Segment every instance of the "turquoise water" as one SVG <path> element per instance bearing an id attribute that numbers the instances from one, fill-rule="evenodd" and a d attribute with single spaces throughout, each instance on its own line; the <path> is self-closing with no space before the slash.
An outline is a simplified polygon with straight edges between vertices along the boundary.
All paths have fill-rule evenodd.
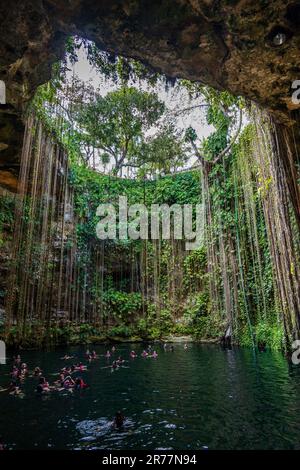
<path id="1" fill-rule="evenodd" d="M 117 345 L 115 356 L 122 355 L 127 361 L 123 367 L 112 373 L 104 356 L 88 365 L 88 371 L 80 374 L 91 387 L 80 392 L 56 391 L 44 396 L 38 396 L 35 390 L 37 379 L 28 377 L 23 386 L 24 397 L 14 397 L 5 392 L 0 393 L 0 434 L 7 448 L 16 449 L 165 449 L 186 450 L 207 449 L 300 449 L 300 368 L 288 364 L 281 354 L 268 352 L 255 354 L 248 349 L 223 350 L 217 346 L 201 345 L 190 345 L 186 352 L 181 345 L 174 345 L 174 352 L 165 352 L 161 346 L 154 345 L 159 354 L 158 359 L 145 359 L 141 357 L 142 345 Z M 54 382 L 56 374 L 63 365 L 74 361 L 63 361 L 59 358 L 68 353 L 76 354 L 79 360 L 84 358 L 84 348 L 71 348 L 48 352 L 22 351 L 22 361 L 27 362 L 31 369 L 40 365 L 48 382 Z M 121 410 L 126 418 L 124 429 L 116 430 L 110 424 L 117 410 Z M 0 386 L 5 387 L 9 381 L 11 362 L 6 366 L 0 366 Z M 129 360 L 129 351 L 134 348 L 140 355 L 137 359 Z M 102 356 L 107 349 L 103 346 L 95 346 L 97 353 Z"/>

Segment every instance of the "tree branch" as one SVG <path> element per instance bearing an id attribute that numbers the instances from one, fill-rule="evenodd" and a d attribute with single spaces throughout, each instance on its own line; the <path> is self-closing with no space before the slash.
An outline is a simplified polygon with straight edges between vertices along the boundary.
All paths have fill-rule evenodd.
<path id="1" fill-rule="evenodd" d="M 170 112 L 171 115 L 176 116 L 177 116 L 186 112 L 191 111 L 198 108 L 207 107 L 210 105 L 206 103 L 204 104 L 199 104 L 195 105 L 180 109 L 176 111 L 174 110 Z"/>
<path id="2" fill-rule="evenodd" d="M 239 114 L 240 116 L 239 123 L 237 131 L 231 141 L 226 148 L 222 151 L 215 157 L 211 163 L 214 164 L 218 163 L 219 160 L 230 151 L 233 145 L 237 139 L 240 133 L 242 125 L 242 111 L 240 108 L 240 112 Z"/>

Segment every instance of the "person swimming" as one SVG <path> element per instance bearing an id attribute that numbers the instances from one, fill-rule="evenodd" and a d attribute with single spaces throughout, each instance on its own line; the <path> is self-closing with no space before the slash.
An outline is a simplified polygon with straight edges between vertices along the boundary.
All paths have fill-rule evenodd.
<path id="1" fill-rule="evenodd" d="M 141 356 L 145 358 L 146 357 L 148 357 L 148 352 L 145 350 L 144 350 L 141 355 Z"/>
<path id="2" fill-rule="evenodd" d="M 115 346 L 114 345 L 111 349 L 111 350 L 113 354 L 116 350 Z"/>
<path id="3" fill-rule="evenodd" d="M 130 357 L 133 359 L 137 357 L 137 355 L 135 351 L 133 349 L 130 353 Z"/>
<path id="4" fill-rule="evenodd" d="M 114 421 L 113 423 L 115 427 L 119 429 L 120 428 L 123 426 L 125 419 L 121 411 L 118 411 L 115 416 Z"/>
<path id="5" fill-rule="evenodd" d="M 62 372 L 60 372 L 59 377 L 54 383 L 57 387 L 63 387 L 64 381 L 66 377 L 64 373 Z"/>
<path id="6" fill-rule="evenodd" d="M 81 377 L 77 377 L 79 378 L 76 378 L 75 383 L 75 387 L 74 385 L 75 390 L 81 390 L 88 387 L 88 386 L 83 380 Z"/>
<path id="7" fill-rule="evenodd" d="M 92 357 L 91 355 L 92 359 L 97 359 L 98 357 L 97 353 L 95 352 L 97 351 L 93 351 L 92 353 Z"/>
<path id="8" fill-rule="evenodd" d="M 50 392 L 50 388 L 49 384 L 46 380 L 45 377 L 40 377 L 39 382 L 39 383 L 36 388 L 36 391 L 39 393 L 46 393 Z"/>
<path id="9" fill-rule="evenodd" d="M 108 360 L 111 356 L 111 354 L 109 350 L 108 349 L 105 355 L 105 356 Z"/>
<path id="10" fill-rule="evenodd" d="M 26 367 L 22 367 L 21 366 L 20 371 L 19 377 L 21 382 L 24 382 L 26 377 L 28 374 L 29 373 L 27 368 L 26 364 L 23 365 Z"/>
<path id="11" fill-rule="evenodd" d="M 118 361 L 113 361 L 112 365 L 111 366 L 112 370 L 115 370 L 119 368 L 119 366 L 117 362 Z"/>
<path id="12" fill-rule="evenodd" d="M 157 358 L 158 357 L 158 353 L 154 350 L 152 356 L 150 357 L 154 358 Z"/>
<path id="13" fill-rule="evenodd" d="M 14 357 L 14 362 L 16 365 L 20 365 L 21 363 L 21 356 L 19 355 L 16 356 L 18 357 Z"/>
<path id="14" fill-rule="evenodd" d="M 61 360 L 69 360 L 75 357 L 73 356 L 66 355 L 62 357 Z"/>
<path id="15" fill-rule="evenodd" d="M 14 365 L 11 373 L 11 377 L 13 378 L 17 378 L 18 379 L 20 375 L 20 373 L 19 369 L 15 366 Z"/>
<path id="16" fill-rule="evenodd" d="M 87 370 L 87 367 L 82 363 L 78 363 L 77 365 L 76 363 L 74 370 L 77 371 L 82 371 Z"/>
<path id="17" fill-rule="evenodd" d="M 36 377 L 41 376 L 42 374 L 42 369 L 41 371 L 40 367 L 35 367 L 33 375 Z"/>
<path id="18" fill-rule="evenodd" d="M 67 376 L 63 381 L 62 383 L 62 387 L 66 389 L 71 389 L 75 386 L 75 382 L 72 378 L 71 376 Z"/>
<path id="19" fill-rule="evenodd" d="M 27 375 L 29 371 L 28 372 L 28 367 L 26 363 L 23 363 L 21 366 L 20 370 L 20 374 L 24 379 L 26 375 Z"/>
<path id="20" fill-rule="evenodd" d="M 120 365 L 126 362 L 125 361 L 121 356 L 119 356 L 116 362 L 117 362 L 118 365 Z"/>

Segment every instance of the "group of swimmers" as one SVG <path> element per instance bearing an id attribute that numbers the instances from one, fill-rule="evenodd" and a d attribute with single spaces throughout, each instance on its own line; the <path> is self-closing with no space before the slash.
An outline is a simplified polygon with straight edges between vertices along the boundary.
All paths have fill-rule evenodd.
<path id="1" fill-rule="evenodd" d="M 20 354 L 13 358 L 13 366 L 10 374 L 11 378 L 8 388 L 4 389 L 0 389 L 0 391 L 7 391 L 12 395 L 22 395 L 22 385 L 28 375 L 39 379 L 36 388 L 37 393 L 41 394 L 48 393 L 54 390 L 71 390 L 80 390 L 89 387 L 80 376 L 74 377 L 74 373 L 81 373 L 87 370 L 87 366 L 81 362 L 77 362 L 72 365 L 64 366 L 58 374 L 57 380 L 50 386 L 43 374 L 41 367 L 36 367 L 31 374 L 26 363 L 22 362 Z M 158 355 L 157 351 L 150 345 L 141 353 L 141 358 L 149 358 L 156 359 Z M 107 366 L 113 371 L 125 366 L 125 359 L 119 355 L 118 358 L 113 360 L 111 364 Z M 91 353 L 88 349 L 85 354 L 86 360 L 90 363 L 100 358 L 94 349 Z M 116 347 L 112 346 L 111 350 L 107 350 L 104 356 L 107 360 L 113 359 L 113 357 L 116 352 Z M 174 346 L 164 343 L 163 347 L 165 351 L 174 351 Z M 131 350 L 129 355 L 130 359 L 136 359 L 138 355 L 135 350 Z M 67 354 L 60 359 L 68 362 L 75 357 Z M 187 343 L 183 349 L 188 349 Z"/>
<path id="2" fill-rule="evenodd" d="M 10 374 L 11 378 L 10 383 L 7 389 L 1 390 L 3 391 L 7 391 L 12 395 L 20 395 L 22 394 L 21 385 L 25 380 L 29 373 L 28 367 L 26 363 L 22 363 L 21 356 L 19 355 L 15 357 L 14 356 L 14 361 L 12 369 Z"/>
<path id="3" fill-rule="evenodd" d="M 87 366 L 80 362 L 63 367 L 58 374 L 57 380 L 51 386 L 43 375 L 43 370 L 39 367 L 35 367 L 31 375 L 26 363 L 22 363 L 21 356 L 19 355 L 13 358 L 14 363 L 11 372 L 11 380 L 8 388 L 0 391 L 7 391 L 12 395 L 21 395 L 23 391 L 21 387 L 28 375 L 38 379 L 38 383 L 36 387 L 36 392 L 40 394 L 48 393 L 55 390 L 59 391 L 64 390 L 81 390 L 88 387 L 88 386 L 81 377 L 72 377 L 73 374 L 79 372 L 83 372 L 87 370 Z M 116 370 L 125 364 L 125 360 L 121 355 L 108 366 L 112 371 Z M 144 358 L 158 358 L 158 353 L 149 345 L 147 349 L 142 352 L 141 356 Z M 87 350 L 85 354 L 85 357 L 89 363 L 99 358 L 96 352 Z M 116 347 L 112 346 L 111 350 L 108 350 L 104 356 L 108 360 L 112 358 L 116 351 Z M 74 358 L 74 356 L 66 355 L 60 358 L 61 360 L 68 361 Z M 133 349 L 130 353 L 130 358 L 134 359 L 138 357 L 138 355 Z"/>
<path id="4" fill-rule="evenodd" d="M 141 357 L 157 358 L 158 357 L 158 353 L 154 350 L 153 352 L 151 346 L 149 346 L 148 349 L 143 351 L 141 355 Z M 112 351 L 108 350 L 107 351 L 105 355 L 106 360 L 107 359 L 110 359 L 115 351 L 115 348 L 112 348 Z M 130 358 L 133 359 L 137 358 L 139 356 L 138 355 L 133 349 L 130 353 Z M 118 360 L 114 361 L 115 362 L 118 364 L 121 364 L 125 362 L 122 358 L 123 357 L 119 356 Z"/>
<path id="5" fill-rule="evenodd" d="M 82 372 L 87 370 L 87 368 L 84 364 L 80 362 L 71 366 L 63 367 L 58 374 L 58 379 L 51 386 L 43 375 L 43 370 L 39 367 L 35 367 L 31 373 L 26 363 L 22 363 L 20 355 L 13 358 L 13 365 L 10 374 L 10 382 L 7 388 L 3 389 L 2 387 L 0 390 L 2 392 L 6 391 L 11 395 L 16 395 L 23 397 L 22 385 L 23 385 L 27 377 L 31 377 L 36 378 L 38 382 L 36 388 L 36 392 L 39 394 L 44 394 L 55 390 L 59 391 L 64 390 L 82 390 L 88 386 L 81 377 L 71 377 L 76 372 Z M 68 359 L 72 358 L 68 355 Z"/>
<path id="6" fill-rule="evenodd" d="M 87 366 L 81 362 L 77 362 L 71 365 L 67 365 L 61 368 L 56 379 L 52 385 L 45 379 L 41 368 L 36 366 L 31 373 L 26 363 L 22 361 L 21 356 L 17 355 L 13 360 L 13 365 L 10 374 L 11 378 L 8 388 L 4 389 L 0 389 L 0 391 L 7 391 L 12 395 L 17 395 L 24 396 L 22 389 L 22 385 L 27 377 L 32 377 L 37 379 L 36 392 L 38 395 L 47 394 L 53 391 L 60 391 L 67 390 L 72 392 L 82 390 L 88 387 L 81 376 L 74 376 L 75 373 L 81 373 L 87 370 Z M 156 359 L 158 355 L 157 351 L 153 349 L 150 344 L 141 354 L 141 358 L 149 358 Z M 124 425 L 125 418 L 119 410 L 115 416 L 113 423 L 114 428 L 120 428 Z M 126 362 L 120 354 L 117 359 L 114 359 L 109 367 L 113 371 L 123 366 Z M 100 358 L 96 352 L 87 350 L 85 354 L 86 360 L 90 363 Z M 111 350 L 107 350 L 104 356 L 107 360 L 111 360 L 116 352 L 116 347 L 112 346 Z M 165 352 L 169 351 L 174 352 L 174 345 L 168 345 L 165 342 L 163 346 Z M 135 350 L 131 350 L 129 355 L 130 359 L 136 359 L 138 355 Z M 68 362 L 75 357 L 67 354 L 60 359 Z M 4 446 L 0 438 L 0 450 L 4 450 Z M 187 351 L 188 347 L 186 343 L 183 348 Z"/>
<path id="7" fill-rule="evenodd" d="M 154 359 L 158 357 L 158 353 L 154 350 L 152 350 L 152 348 L 149 344 L 148 348 L 141 353 L 141 357 L 146 358 L 154 358 Z M 124 365 L 126 361 L 121 357 L 123 356 L 119 356 L 116 360 L 113 360 L 112 364 L 108 367 L 114 370 L 118 369 L 120 366 Z M 107 350 L 104 356 L 107 360 L 110 360 L 113 356 L 116 351 L 116 349 L 114 345 L 111 349 L 112 350 Z M 134 359 L 138 357 L 138 354 L 133 350 L 131 350 L 129 355 L 130 359 Z"/>

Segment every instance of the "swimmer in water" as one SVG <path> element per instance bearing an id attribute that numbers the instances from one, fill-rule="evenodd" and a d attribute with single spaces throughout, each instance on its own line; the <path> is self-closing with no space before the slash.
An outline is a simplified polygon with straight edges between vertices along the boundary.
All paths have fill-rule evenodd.
<path id="1" fill-rule="evenodd" d="M 119 368 L 119 366 L 117 362 L 118 361 L 113 361 L 112 365 L 111 366 L 112 370 L 115 370 Z"/>
<path id="2" fill-rule="evenodd" d="M 35 367 L 33 375 L 36 377 L 38 377 L 42 375 L 42 369 L 41 371 L 40 367 Z"/>
<path id="3" fill-rule="evenodd" d="M 26 363 L 23 363 L 21 366 L 20 371 L 21 375 L 25 376 L 26 375 L 28 374 L 28 367 Z"/>
<path id="4" fill-rule="evenodd" d="M 145 349 L 142 353 L 142 357 L 145 357 L 143 358 L 148 357 L 148 354 L 146 350 Z"/>
<path id="5" fill-rule="evenodd" d="M 98 357 L 97 353 L 95 352 L 97 351 L 93 351 L 92 354 L 92 359 L 97 359 Z"/>
<path id="6" fill-rule="evenodd" d="M 21 363 L 21 356 L 19 355 L 18 354 L 16 358 L 14 358 L 14 362 L 16 365 L 20 365 Z"/>
<path id="7" fill-rule="evenodd" d="M 123 426 L 125 419 L 121 411 L 118 411 L 115 416 L 114 421 L 114 427 L 119 429 Z"/>
<path id="8" fill-rule="evenodd" d="M 49 384 L 44 377 L 40 377 L 38 387 L 37 385 L 36 391 L 39 393 L 46 393 L 50 392 L 50 388 Z"/>
<path id="9" fill-rule="evenodd" d="M 83 380 L 81 377 L 78 377 L 75 381 L 75 387 L 74 385 L 75 390 L 81 390 L 88 387 L 88 386 Z"/>
<path id="10" fill-rule="evenodd" d="M 111 354 L 109 350 L 108 350 L 105 355 L 105 356 L 108 360 L 111 356 Z"/>
<path id="11" fill-rule="evenodd" d="M 65 355 L 65 356 L 60 359 L 63 360 L 69 360 L 75 357 L 73 356 Z"/>
<path id="12" fill-rule="evenodd" d="M 116 350 L 115 346 L 114 345 L 111 350 L 113 354 Z"/>
<path id="13" fill-rule="evenodd" d="M 11 377 L 17 379 L 19 378 L 20 374 L 20 373 L 19 369 L 15 366 L 14 365 L 11 373 Z"/>
<path id="14" fill-rule="evenodd" d="M 54 384 L 58 387 L 63 387 L 64 381 L 66 377 L 64 373 L 62 371 L 59 375 L 59 379 L 54 382 Z"/>
<path id="15" fill-rule="evenodd" d="M 185 342 L 184 346 L 184 350 L 187 350 L 188 348 L 188 346 Z"/>
<path id="16" fill-rule="evenodd" d="M 154 358 L 157 358 L 158 357 L 158 353 L 154 350 L 152 356 L 150 357 Z"/>
<path id="17" fill-rule="evenodd" d="M 25 379 L 28 374 L 28 369 L 26 364 L 22 364 L 21 368 L 20 369 L 20 373 L 19 377 L 21 382 L 24 382 Z"/>
<path id="18" fill-rule="evenodd" d="M 130 353 L 130 357 L 133 359 L 137 357 L 137 355 L 135 351 L 133 349 Z"/>
<path id="19" fill-rule="evenodd" d="M 119 356 L 116 362 L 117 362 L 118 365 L 120 365 L 126 362 L 125 361 L 121 356 Z"/>
<path id="20" fill-rule="evenodd" d="M 66 389 L 72 389 L 75 385 L 75 381 L 70 377 L 72 376 L 67 376 L 64 380 L 62 384 L 62 387 Z"/>
<path id="21" fill-rule="evenodd" d="M 83 371 L 87 369 L 87 367 L 81 363 L 79 363 L 75 366 L 75 370 L 77 371 L 80 370 L 78 371 Z"/>

